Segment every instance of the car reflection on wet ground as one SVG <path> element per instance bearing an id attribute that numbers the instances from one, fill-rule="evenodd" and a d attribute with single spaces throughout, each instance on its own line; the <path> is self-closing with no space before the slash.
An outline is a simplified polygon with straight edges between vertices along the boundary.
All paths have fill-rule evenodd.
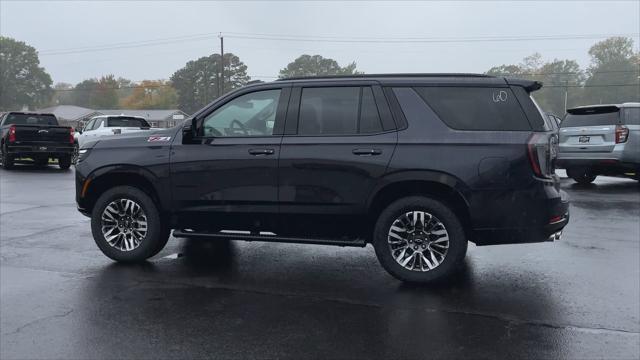
<path id="1" fill-rule="evenodd" d="M 636 358 L 640 357 L 640 188 L 634 180 L 600 177 L 587 188 L 564 178 L 563 185 L 572 198 L 572 218 L 560 242 L 486 247 L 470 246 L 463 270 L 448 283 L 427 287 L 410 286 L 392 279 L 378 264 L 371 247 L 363 249 L 302 245 L 172 239 L 162 253 L 145 264 L 130 266 L 115 264 L 101 254 L 91 239 L 89 220 L 75 211 L 73 171 L 60 171 L 52 166 L 48 169 L 19 168 L 11 172 L 0 170 L 0 256 L 0 358 L 206 358 L 480 358 L 484 357 L 573 358 Z"/>

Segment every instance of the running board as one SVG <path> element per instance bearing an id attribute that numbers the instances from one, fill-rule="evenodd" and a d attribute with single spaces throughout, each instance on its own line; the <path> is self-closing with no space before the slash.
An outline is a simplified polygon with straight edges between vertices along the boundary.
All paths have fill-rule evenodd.
<path id="1" fill-rule="evenodd" d="M 317 238 L 283 237 L 275 235 L 240 234 L 228 233 L 214 233 L 198 232 L 187 230 L 173 230 L 173 237 L 202 238 L 224 240 L 238 240 L 251 241 L 272 242 L 287 243 L 306 244 L 329 245 L 348 247 L 365 247 L 367 242 L 363 239 L 349 239 L 341 240 Z"/>

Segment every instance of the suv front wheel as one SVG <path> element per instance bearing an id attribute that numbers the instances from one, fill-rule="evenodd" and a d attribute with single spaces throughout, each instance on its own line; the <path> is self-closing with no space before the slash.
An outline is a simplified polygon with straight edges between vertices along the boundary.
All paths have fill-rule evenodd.
<path id="1" fill-rule="evenodd" d="M 418 196 L 413 196 L 400 199 L 394 202 L 381 212 L 375 227 L 373 243 L 379 262 L 390 274 L 402 281 L 421 283 L 433 282 L 447 277 L 455 272 L 466 255 L 467 247 L 467 241 L 463 227 L 459 219 L 451 209 L 440 201 L 428 197 Z"/>
<path id="2" fill-rule="evenodd" d="M 114 260 L 121 262 L 140 262 L 155 255 L 165 247 L 169 236 L 169 230 L 162 224 L 160 214 L 153 200 L 144 192 L 134 187 L 126 186 L 118 186 L 107 191 L 100 196 L 93 208 L 91 220 L 92 234 L 97 245 L 105 255 Z"/>

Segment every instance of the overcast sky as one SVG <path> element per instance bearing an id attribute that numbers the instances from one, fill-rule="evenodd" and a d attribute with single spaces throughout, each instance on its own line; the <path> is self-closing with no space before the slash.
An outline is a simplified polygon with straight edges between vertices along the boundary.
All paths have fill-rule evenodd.
<path id="1" fill-rule="evenodd" d="M 40 51 L 40 61 L 56 82 L 76 83 L 87 78 L 110 74 L 135 80 L 168 78 L 188 61 L 219 51 L 218 33 L 225 35 L 225 52 L 233 52 L 245 63 L 252 78 L 268 80 L 300 54 L 318 54 L 335 59 L 342 65 L 355 60 L 359 69 L 368 73 L 401 72 L 484 72 L 494 65 L 517 63 L 525 56 L 538 52 L 546 59 L 576 59 L 583 67 L 589 64 L 588 49 L 601 35 L 628 34 L 634 38 L 636 51 L 640 42 L 640 1 L 581 1 L 423 2 L 236 2 L 108 1 L 104 2 L 54 1 L 0 1 L 0 34 L 26 42 Z M 241 38 L 240 36 L 263 37 L 255 34 L 266 34 L 279 40 Z M 564 38 L 557 40 L 530 40 L 545 36 Z M 502 41 L 477 41 L 495 37 Z M 506 37 L 515 37 L 517 41 L 504 41 Z M 311 38 L 323 41 L 298 41 Z M 575 39 L 587 35 L 595 38 Z"/>

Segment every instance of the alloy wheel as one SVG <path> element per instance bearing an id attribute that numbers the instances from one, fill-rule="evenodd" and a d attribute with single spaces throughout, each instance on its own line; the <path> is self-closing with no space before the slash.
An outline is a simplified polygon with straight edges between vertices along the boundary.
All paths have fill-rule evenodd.
<path id="1" fill-rule="evenodd" d="M 410 211 L 401 215 L 394 220 L 388 232 L 388 247 L 392 256 L 398 264 L 408 270 L 422 272 L 433 270 L 443 262 L 447 254 L 449 246 L 449 236 L 446 228 L 442 222 L 435 216 L 425 211 Z"/>
<path id="2" fill-rule="evenodd" d="M 143 209 L 136 201 L 130 199 L 122 198 L 113 201 L 104 209 L 101 218 L 101 227 L 104 238 L 110 246 L 122 251 L 131 251 L 138 248 L 147 235 L 147 217 Z"/>

